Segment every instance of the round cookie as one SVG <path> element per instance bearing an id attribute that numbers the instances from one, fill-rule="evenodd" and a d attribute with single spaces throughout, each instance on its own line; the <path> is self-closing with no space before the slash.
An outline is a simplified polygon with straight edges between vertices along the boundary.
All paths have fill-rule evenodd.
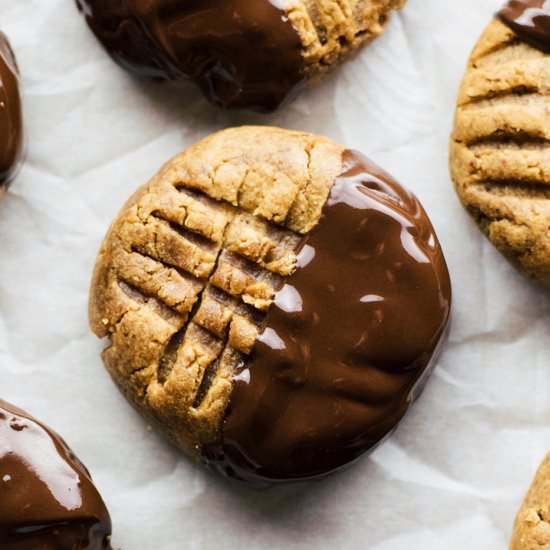
<path id="1" fill-rule="evenodd" d="M 16 174 L 22 157 L 23 141 L 22 109 L 19 82 L 19 75 L 16 60 L 12 49 L 6 36 L 0 31 L 0 197 Z"/>
<path id="2" fill-rule="evenodd" d="M 267 127 L 246 127 L 227 130 L 211 136 L 178 155 L 130 199 L 112 225 L 102 245 L 95 268 L 90 295 L 90 323 L 97 336 L 110 338 L 102 358 L 114 381 L 130 401 L 180 448 L 226 475 L 257 485 L 322 476 L 347 464 L 378 444 L 393 430 L 419 392 L 433 364 L 448 321 L 450 306 L 450 281 L 443 254 L 427 216 L 416 198 L 363 156 L 319 136 Z"/>
<path id="3" fill-rule="evenodd" d="M 137 75 L 161 80 L 182 81 L 193 80 L 211 102 L 230 108 L 242 107 L 268 111 L 276 108 L 308 81 L 317 78 L 360 46 L 381 34 L 391 11 L 402 7 L 406 0 L 206 0 L 200 2 L 185 0 L 76 0 L 90 27 L 116 62 Z"/>
<path id="4" fill-rule="evenodd" d="M 491 242 L 523 272 L 550 285 L 550 165 L 549 158 L 550 126 L 549 120 L 550 30 L 550 7 L 541 0 L 514 0 L 509 2 L 483 33 L 472 54 L 460 89 L 454 127 L 450 147 L 450 168 L 457 192 L 464 205 Z M 545 38 L 548 49 L 543 48 Z"/>
<path id="5" fill-rule="evenodd" d="M 111 521 L 107 510 L 85 467 L 57 434 L 38 421 L 14 406 L 0 399 L 0 547 L 12 550 L 35 550 L 39 549 L 72 550 L 78 549 L 99 550 L 110 550 Z"/>
<path id="6" fill-rule="evenodd" d="M 510 550 L 550 550 L 550 454 L 545 457 L 538 470 L 530 488 L 517 515 L 510 544 Z"/>

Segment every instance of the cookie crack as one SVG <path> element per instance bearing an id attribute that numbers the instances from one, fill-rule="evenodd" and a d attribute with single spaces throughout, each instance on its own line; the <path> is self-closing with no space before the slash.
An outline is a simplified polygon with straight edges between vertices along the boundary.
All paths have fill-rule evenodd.
<path id="1" fill-rule="evenodd" d="M 495 54 L 508 48 L 520 45 L 525 43 L 513 32 L 508 39 L 493 45 L 493 46 L 485 50 L 483 54 L 476 57 L 475 61 L 472 65 L 473 68 L 478 68 L 478 64 L 480 61 L 484 61 Z M 500 63 L 496 65 L 500 65 L 504 63 Z"/>
<path id="2" fill-rule="evenodd" d="M 119 287 L 130 299 L 139 304 L 147 306 L 151 306 L 154 311 L 161 317 L 166 320 L 172 322 L 175 320 L 180 320 L 185 317 L 173 307 L 162 300 L 156 295 L 144 292 L 142 289 L 138 288 L 128 281 L 121 277 L 117 277 L 117 283 Z"/>
<path id="3" fill-rule="evenodd" d="M 488 135 L 476 137 L 465 141 L 455 141 L 458 143 L 463 144 L 475 151 L 476 148 L 482 148 L 484 145 L 488 149 L 498 150 L 499 146 L 508 147 L 519 149 L 537 150 L 542 152 L 546 149 L 550 147 L 550 138 L 523 131 L 519 131 L 515 133 L 502 129 Z"/>
<path id="4" fill-rule="evenodd" d="M 484 101 L 491 100 L 497 100 L 526 95 L 548 95 L 541 93 L 541 88 L 537 85 L 527 85 L 523 84 L 509 87 L 509 88 L 501 90 L 495 90 L 474 96 L 470 96 L 468 100 L 461 103 L 459 108 L 471 107 Z"/>
<path id="5" fill-rule="evenodd" d="M 544 181 L 520 180 L 483 180 L 485 181 L 472 183 L 467 188 L 492 194 L 499 197 L 509 197 L 517 199 L 522 198 L 537 200 L 550 200 L 550 184 Z"/>

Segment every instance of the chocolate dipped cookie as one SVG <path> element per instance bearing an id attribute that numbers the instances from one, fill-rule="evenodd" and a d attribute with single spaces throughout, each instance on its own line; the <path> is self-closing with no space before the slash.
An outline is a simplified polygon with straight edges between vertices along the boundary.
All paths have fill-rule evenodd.
<path id="1" fill-rule="evenodd" d="M 174 81 L 195 81 L 210 102 L 229 108 L 249 108 L 268 111 L 273 110 L 300 89 L 305 82 L 316 79 L 360 47 L 382 33 L 391 11 L 402 7 L 406 0 L 206 0 L 200 2 L 186 0 L 76 0 L 91 29 L 115 61 L 133 73 L 143 77 Z"/>
<path id="2" fill-rule="evenodd" d="M 214 134 L 176 156 L 129 200 L 113 223 L 101 247 L 94 272 L 90 300 L 90 323 L 97 336 L 110 340 L 102 358 L 114 381 L 132 404 L 184 451 L 224 474 L 258 486 L 322 476 L 345 466 L 380 443 L 396 426 L 422 388 L 434 362 L 448 322 L 452 295 L 445 259 L 429 219 L 416 198 L 365 157 L 320 136 L 265 127 L 241 127 Z"/>
<path id="3" fill-rule="evenodd" d="M 13 179 L 19 167 L 22 156 L 23 144 L 23 134 L 22 111 L 18 69 L 14 53 L 6 36 L 0 31 L 0 197 L 4 192 Z"/>
<path id="4" fill-rule="evenodd" d="M 38 421 L 16 407 L 0 400 L 0 548 L 8 550 L 110 550 L 111 521 L 107 510 L 87 470 L 57 434 Z"/>
<path id="5" fill-rule="evenodd" d="M 548 154 L 550 139 L 550 83 L 550 3 L 543 0 L 511 0 L 492 20 L 473 51 L 460 90 L 450 149 L 450 165 L 457 192 L 464 205 L 491 242 L 523 272 L 550 285 L 550 162 Z"/>
<path id="6" fill-rule="evenodd" d="M 510 544 L 510 550 L 550 550 L 550 455 L 547 455 L 540 466 L 529 490 L 517 515 Z"/>

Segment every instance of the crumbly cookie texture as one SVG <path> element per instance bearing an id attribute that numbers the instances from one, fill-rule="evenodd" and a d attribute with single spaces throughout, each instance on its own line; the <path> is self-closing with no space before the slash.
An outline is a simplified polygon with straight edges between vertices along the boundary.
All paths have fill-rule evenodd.
<path id="1" fill-rule="evenodd" d="M 289 19 L 298 33 L 302 42 L 306 76 L 312 78 L 324 74 L 328 68 L 345 58 L 359 47 L 371 41 L 383 32 L 391 12 L 404 6 L 407 0 L 288 0 L 285 7 Z"/>
<path id="2" fill-rule="evenodd" d="M 234 371 L 250 351 L 280 279 L 295 271 L 295 251 L 302 237 L 316 225 L 335 179 L 341 173 L 343 147 L 319 136 L 265 127 L 244 127 L 226 130 L 209 137 L 174 158 L 129 200 L 113 223 L 99 252 L 92 282 L 89 309 L 91 327 L 97 336 L 110 338 L 102 357 L 110 374 L 126 397 L 176 444 L 190 455 L 198 456 L 201 446 L 217 439 L 228 402 Z"/>
<path id="3" fill-rule="evenodd" d="M 493 20 L 480 39 L 472 54 L 460 89 L 454 129 L 450 147 L 450 168 L 457 191 L 463 203 L 481 228 L 497 248 L 507 256 L 524 272 L 548 285 L 550 278 L 550 56 L 521 41 L 513 31 L 497 20 Z"/>
<path id="4" fill-rule="evenodd" d="M 550 550 L 550 454 L 548 454 L 541 465 L 517 516 L 510 545 L 510 550 Z"/>

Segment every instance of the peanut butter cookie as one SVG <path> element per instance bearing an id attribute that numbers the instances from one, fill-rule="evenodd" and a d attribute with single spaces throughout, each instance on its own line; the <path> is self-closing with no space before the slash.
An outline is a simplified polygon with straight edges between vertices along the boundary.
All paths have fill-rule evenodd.
<path id="1" fill-rule="evenodd" d="M 550 285 L 550 60 L 550 6 L 542 0 L 512 0 L 487 27 L 472 54 L 460 91 L 450 149 L 450 165 L 457 192 L 464 205 L 493 244 L 524 272 Z"/>
<path id="2" fill-rule="evenodd" d="M 90 320 L 94 333 L 111 341 L 102 356 L 109 372 L 126 397 L 179 447 L 225 474 L 257 485 L 320 476 L 347 464 L 378 443 L 393 430 L 424 383 L 447 325 L 450 305 L 450 282 L 443 255 L 429 220 L 417 200 L 367 159 L 320 136 L 271 128 L 242 127 L 215 134 L 178 155 L 130 199 L 110 228 L 99 253 L 91 287 Z"/>
<path id="3" fill-rule="evenodd" d="M 206 0 L 199 2 L 164 0 L 124 0 L 113 2 L 106 0 L 76 0 L 91 28 L 115 61 L 138 75 L 162 80 L 195 81 L 209 100 L 224 107 L 247 107 L 272 111 L 305 82 L 320 76 L 359 47 L 382 33 L 391 11 L 402 7 L 406 0 Z"/>
<path id="4" fill-rule="evenodd" d="M 510 550 L 550 550 L 550 453 L 544 460 L 539 469 L 517 516 L 510 545 Z"/>

